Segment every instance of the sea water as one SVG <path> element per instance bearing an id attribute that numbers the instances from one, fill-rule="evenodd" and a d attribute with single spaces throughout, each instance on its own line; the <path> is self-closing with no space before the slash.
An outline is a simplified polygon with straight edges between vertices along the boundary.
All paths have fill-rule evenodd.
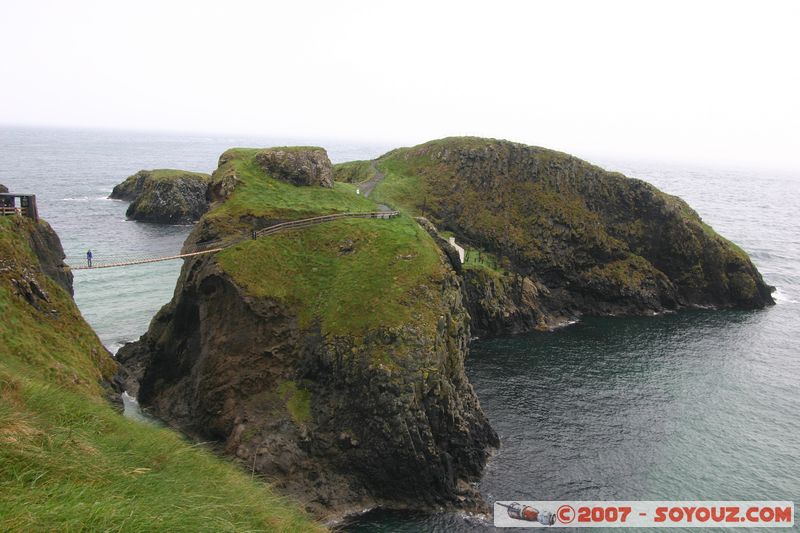
<path id="1" fill-rule="evenodd" d="M 487 500 L 613 499 L 800 500 L 800 221 L 800 174 L 712 169 L 643 162 L 594 159 L 594 163 L 647 181 L 686 200 L 714 229 L 746 249 L 768 283 L 777 286 L 777 306 L 761 311 L 689 311 L 647 318 L 593 318 L 556 331 L 474 342 L 467 360 L 467 373 L 492 424 L 500 436 L 501 446 L 489 463 L 479 488 Z M 172 254 L 178 250 L 191 228 L 130 222 L 125 219 L 127 203 L 106 199 L 114 185 L 139 169 L 172 168 L 211 172 L 220 153 L 232 146 L 323 144 L 335 162 L 376 157 L 390 146 L 333 143 L 318 139 L 241 138 L 83 131 L 0 129 L 0 181 L 13 191 L 37 193 L 40 214 L 56 228 L 71 262 L 82 262 L 89 248 L 99 262 L 104 256 Z M 155 312 L 171 298 L 181 262 L 175 261 L 126 268 L 75 272 L 75 297 L 84 316 L 110 350 L 141 336 Z M 349 531 L 480 531 L 491 529 L 491 519 L 454 513 L 435 514 L 375 511 L 348 522 Z"/>

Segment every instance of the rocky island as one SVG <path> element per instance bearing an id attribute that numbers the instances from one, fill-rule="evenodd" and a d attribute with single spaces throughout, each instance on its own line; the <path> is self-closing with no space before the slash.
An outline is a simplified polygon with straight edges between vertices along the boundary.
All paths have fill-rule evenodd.
<path id="1" fill-rule="evenodd" d="M 716 233 L 682 199 L 663 193 L 648 183 L 605 170 L 567 154 L 501 140 L 474 138 L 449 138 L 389 152 L 372 163 L 386 175 L 376 187 L 371 197 L 395 208 L 424 217 L 468 247 L 463 280 L 473 333 L 483 335 L 517 333 L 537 329 L 546 329 L 584 315 L 643 315 L 690 307 L 723 308 L 760 308 L 774 303 L 770 288 L 742 249 Z"/>
<path id="2" fill-rule="evenodd" d="M 222 155 L 208 185 L 210 207 L 185 243 L 187 250 L 207 242 L 229 244 L 222 252 L 186 260 L 172 301 L 155 316 L 146 335 L 117 354 L 124 370 L 117 377 L 151 413 L 201 440 L 212 440 L 254 472 L 272 480 L 285 492 L 302 498 L 316 516 L 333 517 L 368 507 L 485 509 L 474 485 L 497 440 L 463 371 L 471 335 L 499 335 L 554 327 L 583 315 L 651 314 L 690 307 L 760 308 L 773 303 L 770 290 L 744 251 L 714 232 L 685 202 L 641 181 L 604 170 L 566 154 L 504 141 L 456 137 L 390 152 L 375 160 L 332 166 L 324 150 L 312 147 L 229 150 Z M 343 219 L 254 240 L 251 233 L 284 222 L 322 215 L 376 211 L 379 201 L 401 211 L 392 219 Z M 368 180 L 374 188 L 369 198 L 356 194 L 357 184 Z M 467 249 L 464 264 L 453 242 Z"/>
<path id="3" fill-rule="evenodd" d="M 190 224 L 196 222 L 208 209 L 207 191 L 210 178 L 209 174 L 167 169 L 141 170 L 113 188 L 109 198 L 130 201 L 126 214 L 128 218 L 139 221 L 169 224 Z"/>

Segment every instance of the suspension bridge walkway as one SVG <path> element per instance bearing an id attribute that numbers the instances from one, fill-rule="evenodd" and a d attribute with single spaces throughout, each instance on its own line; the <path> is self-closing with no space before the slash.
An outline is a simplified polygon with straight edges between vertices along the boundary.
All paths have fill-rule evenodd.
<path id="1" fill-rule="evenodd" d="M 342 213 L 314 217 L 278 223 L 255 231 L 248 237 L 242 237 L 231 241 L 227 241 L 224 245 L 219 241 L 203 243 L 202 247 L 182 253 L 155 257 L 140 257 L 120 256 L 104 257 L 92 262 L 91 268 L 87 263 L 78 264 L 76 260 L 69 260 L 75 265 L 69 265 L 72 270 L 89 270 L 124 267 L 186 258 L 219 252 L 242 241 L 264 237 L 290 230 L 300 229 L 327 222 L 349 218 L 372 218 L 385 219 L 399 216 L 399 211 L 380 211 L 378 212 Z"/>

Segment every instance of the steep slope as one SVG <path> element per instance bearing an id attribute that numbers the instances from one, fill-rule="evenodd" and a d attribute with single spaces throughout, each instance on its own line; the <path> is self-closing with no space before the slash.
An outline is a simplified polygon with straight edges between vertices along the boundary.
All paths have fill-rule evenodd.
<path id="1" fill-rule="evenodd" d="M 302 496 L 317 515 L 333 516 L 375 505 L 424 508 L 443 506 L 478 507 L 482 504 L 473 486 L 497 437 L 483 415 L 462 367 L 470 334 L 458 279 L 429 234 L 408 218 L 342 220 L 256 240 L 246 240 L 214 256 L 186 261 L 172 302 L 156 315 L 146 336 L 121 350 L 119 358 L 129 369 L 144 368 L 138 399 L 158 416 L 203 439 L 218 440 L 227 451 L 289 491 Z M 356 194 L 352 185 L 337 183 L 331 188 L 313 176 L 329 175 L 330 163 L 319 149 L 234 149 L 223 153 L 210 187 L 217 202 L 186 242 L 230 241 L 277 222 L 336 212 L 375 211 L 376 204 Z M 274 152 L 292 152 L 303 165 L 274 170 Z"/>
<path id="2" fill-rule="evenodd" d="M 186 443 L 175 431 L 146 426 L 121 417 L 105 398 L 112 393 L 109 383 L 117 365 L 82 318 L 71 297 L 71 274 L 61 266 L 63 252 L 57 235 L 44 223 L 20 217 L 0 217 L 0 418 L 0 531 L 299 531 L 322 530 L 293 505 L 275 496 L 270 490 L 203 449 Z"/>
<path id="3" fill-rule="evenodd" d="M 643 314 L 690 306 L 756 308 L 774 303 L 766 284 L 744 251 L 714 232 L 686 203 L 644 182 L 604 170 L 566 154 L 505 141 L 475 138 L 450 138 L 389 152 L 376 161 L 386 176 L 372 194 L 376 200 L 413 214 L 425 215 L 442 230 L 451 232 L 470 249 L 465 270 L 465 282 L 474 329 L 481 333 L 500 333 L 545 327 L 582 314 Z"/>
<path id="4" fill-rule="evenodd" d="M 207 193 L 210 176 L 206 174 L 170 169 L 159 169 L 155 170 L 141 170 L 113 188 L 110 198 L 131 201 L 126 213 L 128 218 L 139 221 L 169 224 L 189 224 L 198 220 L 208 209 Z"/>

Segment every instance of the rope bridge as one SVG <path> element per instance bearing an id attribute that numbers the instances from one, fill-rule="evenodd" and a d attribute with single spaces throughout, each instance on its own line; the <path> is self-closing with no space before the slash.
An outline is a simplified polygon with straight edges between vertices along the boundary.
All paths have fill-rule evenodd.
<path id="1" fill-rule="evenodd" d="M 143 257 L 115 256 L 105 261 L 93 261 L 91 268 L 86 264 L 69 267 L 73 270 L 89 270 L 130 266 L 192 257 L 206 254 L 215 253 L 248 239 L 244 237 L 223 245 L 218 241 L 203 244 L 203 248 L 185 253 L 154 257 Z M 253 232 L 251 239 L 259 238 L 294 229 L 299 229 L 331 221 L 347 218 L 378 218 L 383 219 L 395 217 L 400 214 L 396 211 L 382 211 L 380 212 L 352 213 L 344 213 L 320 216 L 280 223 Z"/>

